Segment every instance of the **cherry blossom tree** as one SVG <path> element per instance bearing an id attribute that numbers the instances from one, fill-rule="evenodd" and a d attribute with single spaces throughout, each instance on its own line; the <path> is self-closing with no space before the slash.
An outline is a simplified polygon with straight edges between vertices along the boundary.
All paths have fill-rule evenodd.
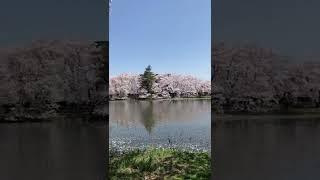
<path id="1" fill-rule="evenodd" d="M 313 105 L 319 104 L 319 92 L 320 88 L 319 77 L 319 63 L 296 63 L 290 62 L 290 57 L 284 57 L 274 53 L 271 49 L 258 47 L 253 45 L 233 46 L 228 46 L 224 43 L 214 44 L 212 61 L 213 71 L 212 83 L 218 89 L 222 89 L 222 91 L 213 90 L 213 97 L 218 96 L 222 96 L 224 100 L 224 106 L 229 106 L 232 111 L 266 111 L 279 108 L 283 103 L 287 106 L 297 106 L 302 103 L 301 98 Z M 300 62 L 306 62 L 305 60 Z"/>
<path id="2" fill-rule="evenodd" d="M 177 97 L 188 97 L 209 96 L 211 93 L 211 82 L 207 81 L 201 80 L 192 76 L 188 76 L 172 74 L 158 74 L 152 88 L 153 93 L 158 97 L 164 98 Z M 110 78 L 109 84 L 109 94 L 114 98 L 123 98 L 131 95 L 135 96 L 144 95 L 148 93 L 147 89 L 140 88 L 139 75 L 122 74 L 112 78 Z"/>

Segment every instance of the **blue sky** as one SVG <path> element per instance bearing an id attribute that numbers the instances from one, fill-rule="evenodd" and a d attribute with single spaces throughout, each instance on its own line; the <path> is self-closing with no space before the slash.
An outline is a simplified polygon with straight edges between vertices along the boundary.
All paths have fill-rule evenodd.
<path id="1" fill-rule="evenodd" d="M 109 31 L 110 45 L 110 76 L 114 76 L 123 73 L 142 73 L 147 65 L 151 65 L 154 72 L 159 73 L 166 73 L 187 74 L 196 76 L 202 79 L 210 80 L 211 68 L 211 0 L 144 0 L 112 0 Z"/>

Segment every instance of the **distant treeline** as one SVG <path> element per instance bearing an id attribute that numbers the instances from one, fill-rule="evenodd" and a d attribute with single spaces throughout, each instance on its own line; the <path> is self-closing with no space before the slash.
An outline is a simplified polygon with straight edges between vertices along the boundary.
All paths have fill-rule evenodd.
<path id="1" fill-rule="evenodd" d="M 145 88 L 141 88 L 140 75 L 122 75 L 108 79 L 108 73 L 108 42 L 102 41 L 92 42 L 58 41 L 36 41 L 28 46 L 21 48 L 14 48 L 0 49 L 0 120 L 15 121 L 26 119 L 47 119 L 66 109 L 66 107 L 83 112 L 85 110 L 92 115 L 101 114 L 99 108 L 107 103 L 109 99 L 140 98 L 151 98 L 200 97 L 212 95 L 212 109 L 217 112 L 267 112 L 285 110 L 291 107 L 295 108 L 320 107 L 320 62 L 313 62 L 299 61 L 302 63 L 291 62 L 290 58 L 285 58 L 275 53 L 271 49 L 267 49 L 246 45 L 239 47 L 228 46 L 222 43 L 214 45 L 212 51 L 212 82 L 200 80 L 195 77 L 171 74 L 160 74 L 155 76 L 154 82 L 150 88 L 147 82 Z"/>
<path id="2" fill-rule="evenodd" d="M 160 74 L 155 76 L 154 83 L 148 88 L 142 87 L 141 82 L 141 75 L 136 75 L 123 74 L 111 78 L 109 82 L 109 99 L 113 100 L 116 99 L 124 99 L 128 98 L 143 99 L 152 98 L 150 99 L 173 98 L 191 98 L 196 97 L 211 96 L 211 82 L 202 80 L 192 76 L 181 75 L 171 74 Z"/>

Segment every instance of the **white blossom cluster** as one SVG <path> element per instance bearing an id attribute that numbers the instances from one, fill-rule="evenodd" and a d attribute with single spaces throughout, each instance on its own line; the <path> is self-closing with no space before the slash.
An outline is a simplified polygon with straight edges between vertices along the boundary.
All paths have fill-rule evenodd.
<path id="1" fill-rule="evenodd" d="M 176 97 L 189 97 L 206 96 L 210 95 L 211 91 L 211 82 L 198 79 L 198 78 L 188 75 L 181 75 L 161 74 L 157 75 L 155 83 L 153 85 L 153 91 L 157 96 L 165 98 Z M 143 95 L 147 93 L 146 89 L 140 88 L 139 79 L 139 75 L 122 74 L 115 77 L 110 78 L 109 83 L 109 95 L 120 98 L 126 97 L 129 95 Z"/>

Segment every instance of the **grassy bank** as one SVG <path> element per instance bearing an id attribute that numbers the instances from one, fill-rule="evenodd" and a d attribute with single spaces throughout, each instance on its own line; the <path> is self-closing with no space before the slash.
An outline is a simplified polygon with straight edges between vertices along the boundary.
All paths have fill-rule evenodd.
<path id="1" fill-rule="evenodd" d="M 136 150 L 125 153 L 124 154 L 110 153 L 110 165 L 109 172 L 111 180 L 120 179 L 165 179 L 210 179 L 211 171 L 210 167 L 211 165 L 210 154 L 203 152 L 188 152 L 180 150 L 170 149 L 148 149 L 146 150 Z"/>

